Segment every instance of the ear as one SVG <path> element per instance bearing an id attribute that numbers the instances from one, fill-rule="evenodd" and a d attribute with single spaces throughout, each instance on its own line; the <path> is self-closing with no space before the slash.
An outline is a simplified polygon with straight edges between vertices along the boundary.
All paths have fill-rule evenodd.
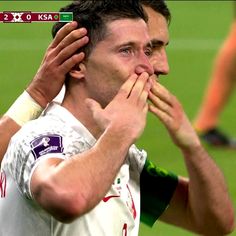
<path id="1" fill-rule="evenodd" d="M 79 79 L 83 79 L 85 77 L 86 67 L 84 63 L 80 63 L 76 65 L 69 73 L 72 78 Z"/>

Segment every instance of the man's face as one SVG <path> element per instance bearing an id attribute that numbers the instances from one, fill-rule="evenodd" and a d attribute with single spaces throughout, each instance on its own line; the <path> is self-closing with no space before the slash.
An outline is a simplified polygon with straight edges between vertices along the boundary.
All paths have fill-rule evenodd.
<path id="1" fill-rule="evenodd" d="M 149 7 L 144 7 L 145 10 L 148 16 L 148 28 L 150 37 L 153 47 L 153 52 L 151 58 L 150 56 L 150 61 L 153 66 L 155 75 L 158 79 L 160 74 L 164 74 L 165 75 L 169 73 L 169 69 L 168 60 L 166 52 L 166 47 L 169 41 L 169 37 L 168 26 L 167 22 L 164 16 L 158 13 L 151 8 Z"/>
<path id="2" fill-rule="evenodd" d="M 144 71 L 151 75 L 154 73 L 153 68 L 150 63 L 150 58 L 151 50 L 150 39 L 146 23 L 140 19 L 121 19 L 107 23 L 107 34 L 104 39 L 97 44 L 89 56 L 87 61 L 85 74 L 87 90 L 90 97 L 98 101 L 104 108 L 116 94 L 121 86 L 128 78 L 130 76 L 135 73 L 140 74 Z"/>

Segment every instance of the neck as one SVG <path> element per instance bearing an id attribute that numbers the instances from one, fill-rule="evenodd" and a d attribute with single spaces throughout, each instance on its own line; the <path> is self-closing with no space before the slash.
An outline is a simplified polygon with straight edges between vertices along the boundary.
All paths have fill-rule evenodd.
<path id="1" fill-rule="evenodd" d="M 84 94 L 83 95 L 83 91 L 76 91 L 76 93 L 74 93 L 70 91 L 66 91 L 64 99 L 62 103 L 63 108 L 64 107 L 84 125 L 97 140 L 100 136 L 101 136 L 102 132 L 101 130 L 95 121 L 94 121 L 92 112 L 91 111 L 86 105 L 85 101 L 88 96 Z"/>

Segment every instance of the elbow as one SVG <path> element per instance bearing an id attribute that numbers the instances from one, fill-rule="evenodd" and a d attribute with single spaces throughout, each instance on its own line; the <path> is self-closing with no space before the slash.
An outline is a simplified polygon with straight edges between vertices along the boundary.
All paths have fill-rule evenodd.
<path id="1" fill-rule="evenodd" d="M 225 214 L 222 213 L 221 216 L 216 219 L 214 216 L 209 222 L 209 219 L 207 224 L 206 220 L 202 229 L 199 233 L 200 233 L 203 235 L 228 235 L 234 231 L 235 227 L 235 224 L 234 213 L 232 209 L 231 211 Z M 212 219 L 214 219 L 216 220 L 212 220 Z"/>
<path id="2" fill-rule="evenodd" d="M 72 197 L 71 199 L 61 199 L 61 202 L 62 206 L 56 206 L 51 210 L 49 212 L 55 219 L 63 223 L 71 223 L 79 217 L 86 213 L 85 207 L 81 201 L 77 200 L 73 201 Z"/>
<path id="3" fill-rule="evenodd" d="M 221 233 L 220 235 L 227 235 L 233 232 L 235 228 L 235 222 L 234 209 L 233 207 L 229 207 L 228 211 L 225 211 L 225 215 L 223 212 L 221 215 L 221 217 L 219 221 L 219 229 Z"/>
<path id="4" fill-rule="evenodd" d="M 57 220 L 63 223 L 71 223 L 79 217 L 84 214 L 83 209 L 81 202 L 77 201 L 73 201 L 73 199 L 72 198 L 68 199 L 67 197 L 60 197 L 59 200 L 62 203 L 60 204 L 56 204 L 49 209 L 47 209 L 50 214 Z"/>
<path id="5" fill-rule="evenodd" d="M 50 181 L 40 185 L 40 187 L 36 189 L 33 194 L 35 199 L 40 205 L 46 211 L 57 220 L 63 223 L 70 223 L 82 215 L 88 212 L 92 207 L 89 206 L 88 198 L 84 197 L 81 193 L 79 193 L 72 188 L 70 190 L 56 186 L 57 185 L 50 184 Z"/>
<path id="6" fill-rule="evenodd" d="M 85 214 L 93 208 L 89 205 L 89 201 L 87 201 L 85 197 L 81 196 L 81 194 L 67 194 L 66 196 L 60 197 L 60 201 L 62 204 L 62 206 L 56 206 L 57 212 L 54 209 L 53 216 L 54 218 L 63 223 L 70 223 L 72 222 L 81 216 Z"/>
<path id="7" fill-rule="evenodd" d="M 223 235 L 227 235 L 231 234 L 234 230 L 234 224 L 230 225 L 224 224 L 226 225 L 216 225 L 211 228 L 212 227 L 207 227 L 207 226 L 206 224 L 207 229 L 200 231 L 198 232 L 202 235 L 216 236 L 219 235 L 219 236 Z"/>
<path id="8" fill-rule="evenodd" d="M 235 222 L 234 211 L 233 209 L 229 212 L 228 212 L 227 216 L 228 214 L 228 216 L 226 220 L 223 221 L 226 221 L 222 223 L 222 229 L 223 233 L 222 231 L 223 234 L 221 235 L 227 235 L 233 232 L 235 228 Z"/>

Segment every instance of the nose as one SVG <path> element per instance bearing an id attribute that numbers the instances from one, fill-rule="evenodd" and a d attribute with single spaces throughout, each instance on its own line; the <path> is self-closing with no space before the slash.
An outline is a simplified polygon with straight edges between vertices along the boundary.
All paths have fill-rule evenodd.
<path id="1" fill-rule="evenodd" d="M 158 75 L 163 74 L 161 75 L 166 75 L 168 74 L 170 69 L 169 70 L 169 65 L 167 55 L 165 50 L 162 51 L 154 54 L 153 54 L 151 58 L 151 63 L 153 67 L 154 71 L 155 74 Z"/>
<path id="2" fill-rule="evenodd" d="M 147 72 L 150 76 L 154 74 L 154 69 L 150 61 L 150 59 L 145 53 L 141 53 L 139 56 L 139 61 L 136 67 L 135 68 L 135 73 L 139 75 L 140 74 L 144 72 Z"/>

